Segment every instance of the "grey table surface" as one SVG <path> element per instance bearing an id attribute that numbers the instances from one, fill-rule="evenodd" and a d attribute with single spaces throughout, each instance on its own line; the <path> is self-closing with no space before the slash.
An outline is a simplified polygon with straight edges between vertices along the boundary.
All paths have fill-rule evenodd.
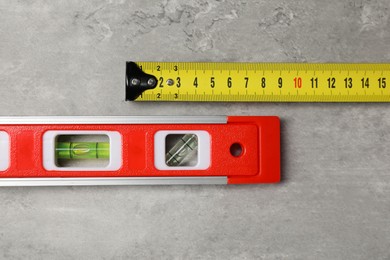
<path id="1" fill-rule="evenodd" d="M 0 1 L 0 115 L 280 115 L 282 122 L 282 156 L 283 182 L 275 185 L 233 186 L 81 187 L 0 188 L 0 258 L 17 259 L 191 259 L 390 259 L 390 108 L 388 104 L 374 104 L 182 103 L 130 103 L 124 101 L 124 72 L 126 60 L 165 61 L 242 61 L 265 62 L 390 62 L 390 0 L 297 0 L 293 1 L 281 0 L 226 0 L 114 1 L 96 0 L 86 3 L 78 1 Z"/>

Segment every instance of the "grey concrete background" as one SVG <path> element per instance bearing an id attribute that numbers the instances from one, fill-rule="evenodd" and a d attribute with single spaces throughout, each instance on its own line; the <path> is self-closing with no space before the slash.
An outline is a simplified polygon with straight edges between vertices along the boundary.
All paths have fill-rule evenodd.
<path id="1" fill-rule="evenodd" d="M 231 0 L 111 1 L 97 0 L 86 3 L 78 1 L 0 1 L 0 115 L 195 115 L 278 115 L 282 118 L 283 182 L 277 185 L 240 186 L 114 187 L 14 188 L 0 188 L 0 258 L 9 259 L 129 259 L 390 259 L 390 108 L 388 104 L 222 104 L 125 103 L 124 98 L 124 72 L 126 60 L 183 61 L 328 62 L 390 62 L 390 0 L 297 0 L 293 1 L 281 0 Z"/>

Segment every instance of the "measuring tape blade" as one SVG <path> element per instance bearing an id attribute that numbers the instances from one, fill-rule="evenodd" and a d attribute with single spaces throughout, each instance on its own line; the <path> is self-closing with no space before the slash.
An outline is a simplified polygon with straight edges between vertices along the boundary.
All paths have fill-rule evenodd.
<path id="1" fill-rule="evenodd" d="M 183 62 L 127 62 L 126 79 L 126 100 L 133 101 L 179 101 L 242 102 L 390 102 L 390 64 L 319 64 L 297 63 L 235 63 Z"/>

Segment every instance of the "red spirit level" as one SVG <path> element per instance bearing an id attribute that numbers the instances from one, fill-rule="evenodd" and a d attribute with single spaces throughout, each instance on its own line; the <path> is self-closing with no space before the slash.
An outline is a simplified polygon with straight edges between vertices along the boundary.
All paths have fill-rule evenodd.
<path id="1" fill-rule="evenodd" d="M 280 125 L 278 117 L 254 116 L 164 117 L 0 117 L 0 186 L 52 186 L 75 185 L 153 185 L 176 184 L 240 184 L 271 183 L 280 182 Z"/>

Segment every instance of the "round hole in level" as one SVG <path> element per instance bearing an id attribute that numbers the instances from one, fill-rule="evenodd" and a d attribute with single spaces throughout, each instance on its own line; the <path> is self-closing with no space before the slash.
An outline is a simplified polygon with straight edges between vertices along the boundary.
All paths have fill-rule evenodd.
<path id="1" fill-rule="evenodd" d="M 233 143 L 230 147 L 230 152 L 232 156 L 237 157 L 241 156 L 243 152 L 243 148 L 241 144 L 237 143 Z"/>

